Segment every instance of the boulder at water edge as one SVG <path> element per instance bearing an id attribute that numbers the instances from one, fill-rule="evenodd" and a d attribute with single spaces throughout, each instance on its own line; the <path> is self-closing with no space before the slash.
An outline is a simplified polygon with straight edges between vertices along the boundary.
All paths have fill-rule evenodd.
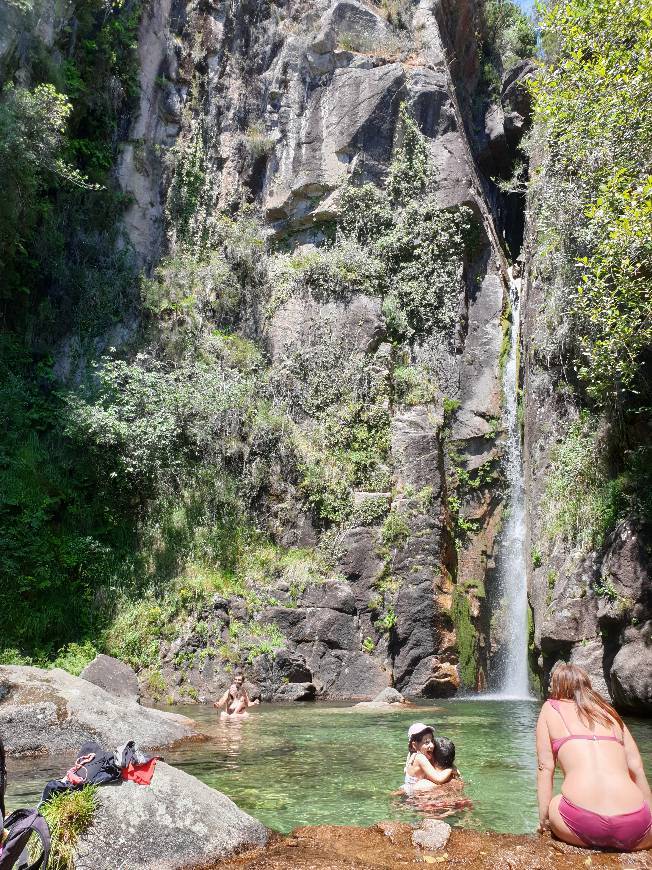
<path id="1" fill-rule="evenodd" d="M 81 672 L 80 677 L 118 697 L 134 700 L 138 700 L 140 692 L 137 675 L 129 665 L 115 658 L 99 653 Z"/>
<path id="2" fill-rule="evenodd" d="M 99 788 L 97 794 L 98 804 L 92 825 L 77 842 L 74 864 L 75 870 L 115 870 L 122 867 L 131 870 L 179 870 L 209 866 L 241 849 L 265 845 L 268 834 L 263 825 L 242 811 L 225 795 L 207 786 L 194 777 L 164 763 L 158 762 L 150 786 L 142 786 L 128 781 Z"/>
<path id="3" fill-rule="evenodd" d="M 92 738 L 110 750 L 132 738 L 143 750 L 164 747 L 188 738 L 201 736 L 194 722 L 186 717 L 142 707 L 134 700 L 119 698 L 83 679 L 75 677 L 60 669 L 45 670 L 32 667 L 0 666 L 0 731 L 9 755 L 57 754 L 75 749 L 85 740 Z"/>
<path id="4" fill-rule="evenodd" d="M 354 706 L 357 708 L 379 708 L 396 707 L 404 705 L 408 703 L 401 693 L 390 687 L 384 689 L 371 701 L 360 702 Z"/>

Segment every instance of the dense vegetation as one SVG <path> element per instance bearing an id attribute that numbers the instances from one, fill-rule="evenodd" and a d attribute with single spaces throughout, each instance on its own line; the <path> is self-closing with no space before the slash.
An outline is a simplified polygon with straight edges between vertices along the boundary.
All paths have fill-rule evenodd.
<path id="1" fill-rule="evenodd" d="M 294 600 L 306 584 L 333 574 L 328 533 L 319 549 L 287 548 L 274 543 L 274 526 L 284 529 L 278 510 L 307 511 L 319 533 L 346 523 L 381 524 L 386 548 L 403 542 L 407 522 L 390 510 L 389 406 L 431 401 L 438 396 L 426 345 L 451 335 L 464 259 L 474 249 L 475 231 L 468 209 L 441 211 L 435 206 L 436 179 L 422 135 L 403 108 L 399 141 L 385 188 L 353 184 L 344 191 L 342 218 L 325 246 L 300 253 L 269 250 L 256 211 L 243 203 L 228 214 L 216 210 L 208 193 L 205 132 L 198 123 L 171 151 L 172 176 L 166 207 L 169 252 L 150 276 L 138 275 L 125 246 L 116 244 L 122 202 L 109 174 L 133 84 L 132 43 L 138 10 L 121 6 L 108 14 L 96 7 L 79 8 L 82 38 L 62 67 L 32 68 L 33 87 L 6 85 L 0 107 L 3 176 L 11 195 L 1 205 L 3 226 L 23 226 L 21 237 L 7 233 L 2 256 L 9 275 L 1 355 L 8 374 L 1 387 L 9 423 L 1 441 L 0 570 L 7 581 L 3 602 L 8 617 L 2 640 L 4 661 L 52 661 L 77 673 L 100 647 L 149 672 L 150 693 L 160 696 L 167 690 L 159 669 L 159 643 L 172 641 L 192 613 L 203 654 L 240 662 L 284 644 L 278 629 L 255 622 L 256 613 L 274 600 L 274 584 L 282 581 Z M 309 345 L 293 347 L 272 367 L 261 342 L 261 325 L 293 296 L 348 300 L 356 292 L 380 299 L 395 354 L 388 371 L 317 330 Z M 246 616 L 231 620 L 227 633 L 217 634 L 200 618 L 208 600 L 216 594 L 241 599 Z M 388 576 L 380 585 L 375 609 L 379 633 L 392 630 L 395 581 Z M 119 335 L 119 352 L 110 346 L 115 324 L 139 324 Z M 16 148 L 30 137 L 27 161 L 16 161 Z M 377 493 L 353 506 L 355 488 Z M 418 338 L 427 350 L 416 361 L 410 348 Z M 107 92 L 121 94 L 119 107 L 103 103 Z M 96 64 L 105 53 L 112 59 L 107 69 Z"/>
<path id="2" fill-rule="evenodd" d="M 532 22 L 523 12 L 517 3 L 510 0 L 485 0 L 483 10 L 483 29 L 481 45 L 481 72 L 483 81 L 491 96 L 495 98 L 499 96 L 502 76 L 523 59 L 535 57 L 537 47 L 537 34 Z"/>
<path id="3" fill-rule="evenodd" d="M 538 275 L 550 288 L 547 304 L 547 333 L 538 350 L 558 371 L 560 395 L 571 396 L 573 406 L 584 410 L 569 427 L 567 440 L 556 451 L 548 495 L 549 529 L 587 547 L 599 545 L 617 519 L 627 513 L 652 518 L 649 494 L 652 477 L 652 455 L 649 448 L 651 387 L 649 370 L 652 335 L 652 175 L 652 117 L 648 109 L 652 85 L 652 3 L 648 0 L 578 0 L 551 4 L 541 23 L 546 60 L 533 84 L 536 130 L 531 151 L 538 168 L 531 196 L 531 208 L 537 217 Z"/>

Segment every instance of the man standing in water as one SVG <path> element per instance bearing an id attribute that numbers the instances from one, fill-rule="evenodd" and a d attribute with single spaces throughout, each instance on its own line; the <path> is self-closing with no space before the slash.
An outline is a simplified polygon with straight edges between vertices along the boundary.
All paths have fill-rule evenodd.
<path id="1" fill-rule="evenodd" d="M 245 677 L 241 669 L 235 670 L 233 682 L 219 700 L 215 702 L 213 706 L 218 709 L 225 707 L 221 714 L 221 717 L 234 716 L 242 717 L 247 716 L 247 707 L 260 703 L 258 699 L 251 701 L 244 686 Z"/>

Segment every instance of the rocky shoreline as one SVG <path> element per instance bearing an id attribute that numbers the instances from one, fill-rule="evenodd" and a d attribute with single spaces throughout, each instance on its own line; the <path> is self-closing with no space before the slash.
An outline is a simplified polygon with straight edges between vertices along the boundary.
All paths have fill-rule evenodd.
<path id="1" fill-rule="evenodd" d="M 578 868 L 617 868 L 635 870 L 652 867 L 652 855 L 649 851 L 629 854 L 602 853 L 573 847 L 553 840 L 550 836 L 500 834 L 458 829 L 453 829 L 446 845 L 438 850 L 423 849 L 413 843 L 414 828 L 406 823 L 382 822 L 370 828 L 335 826 L 315 826 L 298 828 L 289 835 L 272 837 L 266 847 L 244 853 L 215 865 L 220 870 L 286 870 L 289 866 L 296 870 L 351 870 L 355 868 L 373 868 L 379 870 L 422 868 L 427 865 L 455 868 L 503 870 L 574 870 Z"/>

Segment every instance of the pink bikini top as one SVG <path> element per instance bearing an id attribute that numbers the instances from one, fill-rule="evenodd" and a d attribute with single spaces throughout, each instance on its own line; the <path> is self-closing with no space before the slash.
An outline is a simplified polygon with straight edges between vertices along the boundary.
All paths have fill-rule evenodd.
<path id="1" fill-rule="evenodd" d="M 561 738 L 551 739 L 551 743 L 553 756 L 556 760 L 560 747 L 567 742 L 574 739 L 600 741 L 614 741 L 624 745 L 623 739 L 618 737 L 614 734 L 610 735 L 572 734 L 564 717 L 558 700 L 549 698 L 548 702 L 560 716 L 566 728 L 569 733 Z"/>

